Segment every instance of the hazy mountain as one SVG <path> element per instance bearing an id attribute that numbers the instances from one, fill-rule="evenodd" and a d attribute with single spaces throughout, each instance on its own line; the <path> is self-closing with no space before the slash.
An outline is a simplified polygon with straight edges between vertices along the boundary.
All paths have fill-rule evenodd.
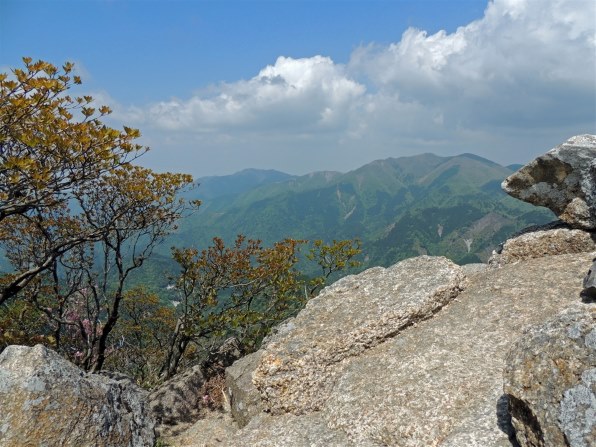
<path id="1" fill-rule="evenodd" d="M 200 178 L 196 181 L 200 187 L 193 193 L 197 198 L 206 199 L 212 199 L 223 196 L 236 195 L 250 190 L 256 187 L 289 180 L 295 177 L 279 171 L 271 170 L 246 169 L 231 175 L 221 176 L 213 176 Z"/>
<path id="2" fill-rule="evenodd" d="M 445 255 L 460 263 L 485 261 L 493 249 L 511 233 L 528 225 L 546 222 L 553 219 L 551 212 L 515 200 L 501 191 L 500 183 L 513 170 L 472 154 L 444 157 L 428 154 L 415 156 L 377 160 L 348 173 L 318 172 L 296 177 L 274 171 L 245 171 L 229 176 L 204 179 L 196 194 L 205 198 L 201 211 L 181 223 L 179 231 L 171 238 L 168 245 L 205 247 L 215 235 L 231 241 L 238 232 L 269 243 L 288 237 L 299 239 L 333 239 L 358 238 L 362 240 L 367 265 L 387 265 L 403 258 L 420 254 Z"/>
<path id="3" fill-rule="evenodd" d="M 512 165 L 510 165 L 505 166 L 513 171 L 516 171 L 523 167 L 525 165 L 521 164 L 510 164 Z"/>

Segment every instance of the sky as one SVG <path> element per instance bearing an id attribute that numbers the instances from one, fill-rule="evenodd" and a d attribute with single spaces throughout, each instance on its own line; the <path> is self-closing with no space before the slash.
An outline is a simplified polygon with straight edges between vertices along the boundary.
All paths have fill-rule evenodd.
<path id="1" fill-rule="evenodd" d="M 74 62 L 84 84 L 75 92 L 93 95 L 98 105 L 109 105 L 114 112 L 105 122 L 113 127 L 132 126 L 142 130 L 141 142 L 152 148 L 138 162 L 159 171 L 185 172 L 198 176 L 229 174 L 247 168 L 275 169 L 297 175 L 320 170 L 348 171 L 374 160 L 430 152 L 445 156 L 471 152 L 502 164 L 525 163 L 576 134 L 596 133 L 596 2 L 589 0 L 217 0 L 209 1 L 53 0 L 0 0 L 0 73 L 22 65 L 21 58 L 27 56 L 60 65 L 66 61 Z"/>

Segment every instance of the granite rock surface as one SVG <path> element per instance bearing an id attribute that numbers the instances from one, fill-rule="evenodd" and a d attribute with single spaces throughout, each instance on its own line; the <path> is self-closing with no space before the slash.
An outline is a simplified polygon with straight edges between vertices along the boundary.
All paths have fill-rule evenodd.
<path id="1" fill-rule="evenodd" d="M 540 257 L 564 254 L 583 253 L 596 251 L 596 233 L 578 229 L 560 228 L 555 229 L 534 231 L 526 233 L 508 240 L 504 243 L 500 253 L 495 253 L 489 261 L 489 264 L 495 266 L 507 264 Z"/>
<path id="2" fill-rule="evenodd" d="M 591 230 L 596 229 L 596 135 L 581 135 L 573 137 L 534 160 L 510 176 L 503 182 L 502 187 L 508 194 L 521 200 L 540 206 L 548 207 L 563 221 L 569 223 L 572 227 Z"/>
<path id="3" fill-rule="evenodd" d="M 322 291 L 320 295 L 309 302 L 292 322 L 292 328 L 273 336 L 267 344 L 253 377 L 253 382 L 258 390 L 267 411 L 276 414 L 287 413 L 300 414 L 321 409 L 328 400 L 338 377 L 339 366 L 350 359 L 358 357 L 375 346 L 396 335 L 412 325 L 432 316 L 459 294 L 463 287 L 465 277 L 460 267 L 445 258 L 422 256 L 403 261 L 387 269 L 380 267 L 370 269 L 358 275 L 344 278 Z"/>
<path id="4" fill-rule="evenodd" d="M 510 410 L 518 441 L 521 447 L 567 446 L 572 447 L 590 447 L 596 444 L 596 304 L 578 304 L 544 324 L 531 328 L 516 342 L 507 358 L 507 366 L 504 373 L 504 391 L 509 396 Z"/>
<path id="5" fill-rule="evenodd" d="M 231 447 L 250 446 L 290 446 L 335 445 L 345 447 L 377 446 L 508 447 L 515 445 L 507 398 L 503 392 L 503 374 L 510 349 L 528 327 L 540 324 L 580 301 L 583 278 L 595 253 L 579 253 L 528 259 L 496 269 L 474 269 L 467 280 L 461 270 L 444 259 L 423 257 L 385 269 L 375 269 L 339 282 L 328 288 L 304 310 L 269 339 L 265 347 L 238 369 L 241 386 L 248 395 L 246 405 L 254 407 L 244 427 L 227 433 L 224 444 Z M 443 279 L 409 288 L 402 281 L 408 274 L 410 285 L 428 277 L 430 270 Z M 384 314 L 408 316 L 408 324 L 396 317 L 396 330 L 386 330 Z M 373 340 L 363 344 L 354 343 L 354 335 L 358 330 L 371 332 L 357 336 L 356 340 Z M 428 302 L 443 303 L 433 312 L 428 306 Z"/>
<path id="6" fill-rule="evenodd" d="M 195 366 L 170 379 L 151 392 L 149 396 L 149 406 L 157 425 L 159 433 L 168 433 L 179 430 L 187 424 L 194 422 L 199 418 L 201 407 L 201 397 L 198 391 L 204 383 L 205 379 L 202 371 L 199 366 Z"/>
<path id="7" fill-rule="evenodd" d="M 262 349 L 244 357 L 236 362 L 226 370 L 226 383 L 227 391 L 230 401 L 231 413 L 238 426 L 243 427 L 248 424 L 253 417 L 264 411 L 264 405 L 262 404 L 260 395 L 252 381 L 253 373 L 261 361 L 262 353 Z"/>
<path id="8" fill-rule="evenodd" d="M 0 355 L 0 447 L 44 446 L 88 447 L 144 447 L 153 446 L 156 439 L 153 420 L 146 405 L 147 393 L 128 380 L 115 380 L 101 375 L 87 374 L 54 352 L 38 344 L 34 347 L 9 346 Z"/>

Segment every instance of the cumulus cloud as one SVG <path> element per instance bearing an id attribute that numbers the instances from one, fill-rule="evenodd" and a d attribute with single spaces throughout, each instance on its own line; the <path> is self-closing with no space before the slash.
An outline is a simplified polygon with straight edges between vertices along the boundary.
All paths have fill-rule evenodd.
<path id="1" fill-rule="evenodd" d="M 274 65 L 267 66 L 251 79 L 219 85 L 214 95 L 198 95 L 186 100 L 175 99 L 154 104 L 149 108 L 145 118 L 157 126 L 169 130 L 185 130 L 192 129 L 199 132 L 216 132 L 222 130 L 229 132 L 237 130 L 275 132 L 314 132 L 345 126 L 347 109 L 365 93 L 365 87 L 350 79 L 341 65 L 335 64 L 330 58 L 319 56 L 308 58 L 298 59 L 279 57 Z"/>
<path id="2" fill-rule="evenodd" d="M 382 96 L 392 93 L 399 93 L 401 99 L 442 108 L 443 114 L 458 115 L 459 126 L 543 126 L 546 120 L 558 122 L 576 121 L 579 117 L 572 111 L 559 109 L 564 97 L 587 117 L 586 112 L 594 105 L 595 69 L 595 25 L 596 7 L 593 3 L 582 0 L 554 0 L 548 3 L 540 0 L 500 0 L 489 4 L 483 18 L 460 28 L 452 35 L 442 31 L 430 36 L 424 31 L 411 28 L 404 33 L 401 40 L 384 48 L 367 47 L 358 49 L 352 56 L 351 68 L 365 74 Z"/>
<path id="3" fill-rule="evenodd" d="M 596 3 L 589 0 L 495 0 L 488 3 L 483 17 L 450 33 L 443 31 L 430 35 L 424 30 L 408 28 L 398 41 L 387 46 L 371 44 L 355 50 L 345 66 L 320 55 L 301 59 L 282 57 L 249 80 L 220 84 L 186 99 L 175 99 L 119 111 L 122 115 L 153 132 L 177 133 L 191 139 L 215 157 L 234 157 L 242 147 L 256 150 L 265 165 L 295 172 L 327 168 L 352 168 L 375 158 L 394 156 L 427 150 L 442 154 L 472 151 L 501 162 L 524 161 L 574 133 L 595 131 L 596 108 Z M 300 161 L 293 153 L 314 144 L 325 148 Z M 248 159 L 237 157 L 239 163 L 246 163 Z M 253 156 L 253 166 L 260 162 Z"/>

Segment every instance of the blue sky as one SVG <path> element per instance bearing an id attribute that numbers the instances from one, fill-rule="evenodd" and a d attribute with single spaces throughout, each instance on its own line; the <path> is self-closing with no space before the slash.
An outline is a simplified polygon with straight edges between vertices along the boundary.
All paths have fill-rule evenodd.
<path id="1" fill-rule="evenodd" d="M 111 126 L 131 125 L 140 128 L 151 151 L 141 162 L 155 169 L 189 172 L 198 176 L 230 173 L 247 167 L 272 168 L 296 174 L 319 170 L 347 171 L 374 159 L 431 152 L 446 156 L 470 151 L 504 164 L 527 161 L 576 133 L 596 133 L 596 4 L 589 0 L 466 0 L 190 1 L 136 1 L 102 0 L 54 1 L 0 0 L 0 72 L 18 66 L 25 55 L 59 64 L 67 60 L 75 62 L 84 80 L 83 90 L 114 109 Z"/>

